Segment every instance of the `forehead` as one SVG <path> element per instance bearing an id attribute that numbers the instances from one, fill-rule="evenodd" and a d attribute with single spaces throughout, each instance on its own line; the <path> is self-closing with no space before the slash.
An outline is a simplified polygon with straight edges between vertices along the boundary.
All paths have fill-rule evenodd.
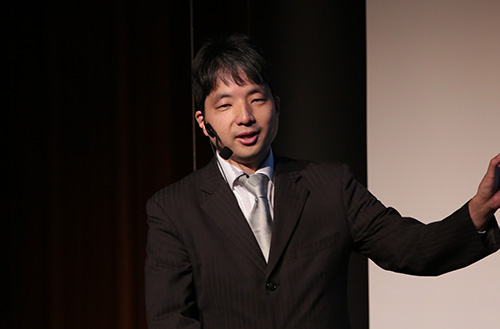
<path id="1" fill-rule="evenodd" d="M 221 80 L 219 80 L 215 89 L 208 95 L 206 99 L 206 103 L 214 104 L 223 99 L 240 98 L 246 98 L 256 94 L 267 94 L 268 88 L 267 90 L 266 86 L 258 85 L 252 82 L 248 82 L 247 84 L 239 85 L 233 81 L 229 81 L 225 82 Z"/>

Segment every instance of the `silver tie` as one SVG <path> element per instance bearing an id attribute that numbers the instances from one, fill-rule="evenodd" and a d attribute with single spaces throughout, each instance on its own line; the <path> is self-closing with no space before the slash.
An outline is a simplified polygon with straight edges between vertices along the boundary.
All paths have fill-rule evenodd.
<path id="1" fill-rule="evenodd" d="M 251 193 L 255 196 L 255 205 L 254 205 L 249 218 L 249 223 L 267 263 L 268 260 L 271 240 L 272 228 L 272 222 L 267 196 L 267 187 L 269 179 L 266 175 L 260 174 L 254 174 L 249 177 L 245 175 L 239 176 L 238 181 Z"/>

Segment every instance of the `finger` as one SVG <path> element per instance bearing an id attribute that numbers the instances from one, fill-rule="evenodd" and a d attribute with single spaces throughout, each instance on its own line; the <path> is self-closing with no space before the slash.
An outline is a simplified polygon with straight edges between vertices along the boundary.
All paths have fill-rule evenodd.
<path id="1" fill-rule="evenodd" d="M 492 188 L 493 193 L 500 191 L 500 164 L 498 164 L 495 166 L 494 173 L 494 179 L 493 190 Z"/>
<path id="2" fill-rule="evenodd" d="M 500 165 L 500 154 L 498 154 L 498 155 L 491 159 L 490 161 L 486 175 L 488 178 L 493 179 L 497 170 L 499 169 L 497 169 Z"/>

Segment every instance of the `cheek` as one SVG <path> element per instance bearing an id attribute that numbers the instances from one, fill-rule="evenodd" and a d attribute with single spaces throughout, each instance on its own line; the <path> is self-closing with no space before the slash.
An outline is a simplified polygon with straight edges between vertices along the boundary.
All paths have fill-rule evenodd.
<path id="1" fill-rule="evenodd" d="M 218 120 L 214 122 L 213 126 L 222 142 L 226 143 L 230 142 L 232 134 L 232 129 L 233 129 L 232 125 L 230 121 Z"/>
<path id="2" fill-rule="evenodd" d="M 269 121 L 269 130 L 271 135 L 275 135 L 277 132 L 278 128 L 279 118 L 277 114 L 275 113 L 273 113 L 270 118 Z"/>

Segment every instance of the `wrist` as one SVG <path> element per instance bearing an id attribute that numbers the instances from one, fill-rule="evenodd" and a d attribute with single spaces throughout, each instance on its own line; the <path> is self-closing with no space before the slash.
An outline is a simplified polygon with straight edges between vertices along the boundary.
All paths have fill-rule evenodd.
<path id="1" fill-rule="evenodd" d="M 492 217 L 494 213 L 493 209 L 487 206 L 486 202 L 481 202 L 476 194 L 469 202 L 468 209 L 469 207 L 469 213 L 472 221 L 478 231 L 483 231 L 487 223 L 488 219 Z"/>

